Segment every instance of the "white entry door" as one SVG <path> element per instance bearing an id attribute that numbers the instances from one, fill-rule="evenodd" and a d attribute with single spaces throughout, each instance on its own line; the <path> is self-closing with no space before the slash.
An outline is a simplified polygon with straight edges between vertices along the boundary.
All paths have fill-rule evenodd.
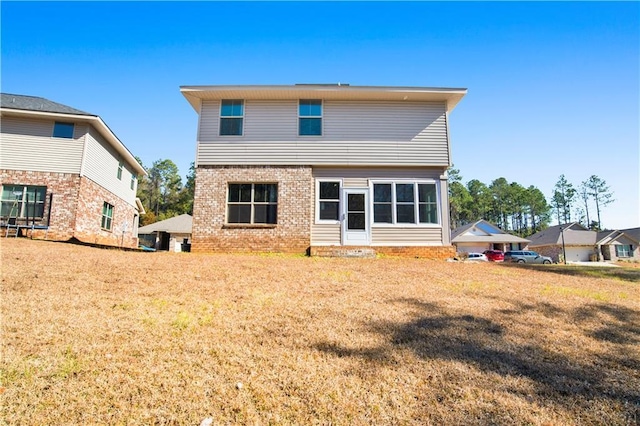
<path id="1" fill-rule="evenodd" d="M 371 240 L 370 235 L 369 200 L 369 188 L 347 188 L 343 189 L 341 222 L 342 242 L 343 245 L 369 245 Z"/>

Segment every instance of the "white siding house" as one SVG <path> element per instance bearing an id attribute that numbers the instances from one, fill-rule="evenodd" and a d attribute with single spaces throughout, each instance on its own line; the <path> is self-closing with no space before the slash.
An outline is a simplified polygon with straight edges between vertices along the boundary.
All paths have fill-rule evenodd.
<path id="1" fill-rule="evenodd" d="M 466 93 L 466 89 L 411 87 L 363 87 L 344 85 L 296 85 L 292 86 L 182 86 L 182 93 L 199 115 L 196 158 L 196 180 L 192 251 L 264 250 L 287 251 L 309 251 L 315 255 L 366 250 L 384 253 L 401 253 L 442 258 L 453 254 L 450 238 L 446 172 L 451 163 L 447 116 Z"/>

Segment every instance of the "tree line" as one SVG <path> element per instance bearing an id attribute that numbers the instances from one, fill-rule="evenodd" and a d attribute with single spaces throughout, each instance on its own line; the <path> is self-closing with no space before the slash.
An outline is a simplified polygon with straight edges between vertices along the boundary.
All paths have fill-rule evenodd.
<path id="1" fill-rule="evenodd" d="M 448 171 L 451 229 L 482 219 L 492 222 L 504 230 L 525 237 L 546 228 L 554 217 L 560 223 L 578 222 L 589 229 L 601 230 L 601 210 L 614 201 L 613 193 L 604 180 L 595 175 L 582 182 L 577 188 L 561 174 L 548 202 L 542 191 L 532 185 L 525 187 L 516 182 L 509 182 L 503 177 L 495 179 L 488 185 L 474 178 L 464 185 L 459 170 L 451 167 Z M 136 157 L 137 161 L 147 170 L 149 176 L 139 176 L 137 194 L 147 212 L 139 218 L 141 226 L 170 218 L 185 213 L 192 214 L 195 186 L 195 167 L 192 161 L 184 185 L 177 166 L 169 159 L 161 159 L 154 161 L 150 167 L 145 167 L 141 160 Z M 597 220 L 592 219 L 592 213 L 596 214 Z"/>
<path id="2" fill-rule="evenodd" d="M 136 156 L 137 161 L 147 170 L 148 176 L 138 176 L 138 182 L 137 195 L 146 211 L 140 218 L 140 227 L 185 213 L 192 215 L 195 185 L 195 164 L 191 162 L 184 186 L 178 168 L 174 162 L 168 159 L 161 159 L 154 161 L 150 167 L 145 167 L 141 160 Z"/>
<path id="3" fill-rule="evenodd" d="M 458 169 L 449 168 L 449 188 L 451 227 L 454 229 L 460 226 L 483 219 L 495 224 L 505 231 L 524 236 L 532 234 L 547 227 L 551 218 L 551 208 L 542 192 L 534 186 L 525 187 L 516 182 L 509 183 L 504 177 L 497 178 L 488 185 L 476 179 L 469 180 L 466 185 L 462 183 L 462 178 Z"/>
<path id="4" fill-rule="evenodd" d="M 551 199 L 551 203 L 559 224 L 575 221 L 592 230 L 599 230 L 604 229 L 601 220 L 601 210 L 605 207 L 614 202 L 613 193 L 604 180 L 594 174 L 575 188 L 572 183 L 567 181 L 564 175 L 561 175 L 555 186 Z M 597 220 L 592 220 L 590 213 L 594 212 L 594 206 Z"/>
<path id="5" fill-rule="evenodd" d="M 463 184 L 459 170 L 452 167 L 448 172 L 451 229 L 455 229 L 460 226 L 483 219 L 495 224 L 504 230 L 520 236 L 527 236 L 547 228 L 554 217 L 559 223 L 578 222 L 590 229 L 597 230 L 601 229 L 601 219 L 600 215 L 602 208 L 613 202 L 613 195 L 605 181 L 594 175 L 582 183 L 577 190 L 562 174 L 555 186 L 549 202 L 541 190 L 532 185 L 525 187 L 516 182 L 509 182 L 503 177 L 495 179 L 488 185 L 476 179 Z M 590 219 L 594 206 L 598 221 Z"/>

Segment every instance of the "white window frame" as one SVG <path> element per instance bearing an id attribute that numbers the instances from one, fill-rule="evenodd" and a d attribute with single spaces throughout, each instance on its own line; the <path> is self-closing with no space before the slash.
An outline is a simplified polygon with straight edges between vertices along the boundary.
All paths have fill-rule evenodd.
<path id="1" fill-rule="evenodd" d="M 137 176 L 133 173 L 131 173 L 130 189 L 134 191 L 136 190 L 136 186 Z"/>
<path id="2" fill-rule="evenodd" d="M 439 182 L 434 179 L 369 179 L 370 195 L 370 216 L 371 226 L 375 228 L 383 228 L 387 227 L 398 228 L 442 228 L 442 200 Z M 397 223 L 396 184 L 414 184 L 414 204 L 415 213 L 414 217 L 417 223 Z M 418 184 L 426 184 L 435 185 L 436 193 L 437 219 L 437 223 L 419 223 L 419 207 Z M 391 184 L 392 198 L 392 223 L 376 223 L 374 216 L 374 201 L 375 197 L 374 184 Z"/>
<path id="3" fill-rule="evenodd" d="M 219 120 L 218 137 L 240 137 L 244 136 L 245 119 L 246 111 L 246 101 L 243 99 L 221 99 L 219 109 Z M 222 130 L 222 120 L 225 119 L 238 119 L 238 118 L 242 119 L 242 123 L 241 130 L 240 134 L 236 135 L 225 135 L 221 134 Z M 222 116 L 223 101 L 240 101 L 242 104 L 242 115 L 238 116 Z"/>
<path id="4" fill-rule="evenodd" d="M 318 138 L 324 136 L 324 117 L 323 119 L 324 111 L 324 99 L 299 99 L 298 102 L 297 115 L 298 113 L 298 137 L 304 137 L 302 138 L 313 137 Z M 300 120 L 305 118 L 312 119 L 320 119 L 321 126 L 319 135 L 304 135 L 300 134 Z M 300 115 L 300 101 L 320 101 L 321 115 L 317 116 L 309 115 Z"/>
<path id="5" fill-rule="evenodd" d="M 124 163 L 123 161 L 119 161 L 118 165 L 117 176 L 118 180 L 122 180 L 122 176 L 124 167 Z"/>
<path id="6" fill-rule="evenodd" d="M 633 246 L 630 244 L 617 244 L 616 246 L 615 244 L 615 249 L 616 257 L 619 258 L 628 258 L 633 256 Z M 624 247 L 628 248 L 628 251 L 623 249 Z M 620 253 L 618 249 L 618 248 L 620 248 Z"/>
<path id="7" fill-rule="evenodd" d="M 315 224 L 340 224 L 341 208 L 343 202 L 342 198 L 343 180 L 342 178 L 317 178 L 315 186 Z M 320 219 L 320 202 L 322 201 L 320 198 L 320 182 L 339 182 L 338 203 L 338 219 L 334 220 Z M 325 200 L 328 201 L 334 201 L 332 200 Z"/>
<path id="8" fill-rule="evenodd" d="M 277 182 L 228 182 L 227 184 L 225 200 L 225 225 L 230 226 L 276 226 L 278 223 L 278 216 L 279 214 L 278 209 L 280 202 L 279 186 Z M 276 205 L 276 218 L 275 223 L 269 223 L 255 222 L 255 205 Z M 229 202 L 229 191 L 230 185 L 237 185 L 251 185 L 251 200 L 248 202 Z M 251 208 L 250 218 L 251 222 L 229 222 L 229 205 L 246 205 L 249 204 Z M 279 201 L 273 202 L 255 202 L 255 185 L 275 185 L 276 189 L 277 199 Z"/>
<path id="9" fill-rule="evenodd" d="M 101 217 L 101 229 L 107 231 L 112 232 L 114 227 L 114 217 L 115 205 L 112 204 L 106 201 L 103 202 Z M 107 210 L 107 214 L 110 211 L 111 215 L 105 214 L 105 206 L 110 206 L 110 210 Z M 108 218 L 109 227 L 103 226 L 107 223 L 104 218 Z"/>

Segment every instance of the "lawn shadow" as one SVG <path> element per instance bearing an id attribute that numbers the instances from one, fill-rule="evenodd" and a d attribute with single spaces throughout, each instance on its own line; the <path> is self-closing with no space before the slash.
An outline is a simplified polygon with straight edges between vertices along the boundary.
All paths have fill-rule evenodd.
<path id="1" fill-rule="evenodd" d="M 546 403 L 556 404 L 568 408 L 579 406 L 589 410 L 589 401 L 596 399 L 605 399 L 628 408 L 626 412 L 630 419 L 638 419 L 640 415 L 640 390 L 638 378 L 640 374 L 640 361 L 634 351 L 625 349 L 627 344 L 638 341 L 640 334 L 640 318 L 638 312 L 624 307 L 609 305 L 592 305 L 570 312 L 545 304 L 541 306 L 530 304 L 496 312 L 499 322 L 479 316 L 449 312 L 445 307 L 412 299 L 400 299 L 392 302 L 403 304 L 415 312 L 414 320 L 402 323 L 380 322 L 366 325 L 369 330 L 385 336 L 386 343 L 379 347 L 354 350 L 332 343 L 319 343 L 315 349 L 341 357 L 350 356 L 372 361 L 392 358 L 392 354 L 385 355 L 385 351 L 409 350 L 422 359 L 454 360 L 472 365 L 483 372 L 494 373 L 506 377 L 523 377 L 530 380 L 538 396 Z M 594 356 L 587 350 L 584 357 L 571 357 L 541 341 L 532 338 L 525 344 L 515 345 L 507 325 L 516 321 L 526 323 L 526 313 L 531 310 L 536 310 L 547 316 L 567 316 L 567 320 L 577 323 L 602 319 L 603 328 L 594 332 L 585 332 L 587 336 L 618 346 L 601 356 Z M 627 381 L 617 369 L 620 365 L 632 371 Z"/>
<path id="2" fill-rule="evenodd" d="M 563 275 L 593 278 L 608 278 L 631 282 L 640 283 L 640 268 L 618 267 L 596 266 L 589 266 L 572 264 L 566 265 L 561 264 L 551 265 L 536 265 L 512 263 L 503 263 L 499 265 L 503 267 L 549 272 Z"/>

